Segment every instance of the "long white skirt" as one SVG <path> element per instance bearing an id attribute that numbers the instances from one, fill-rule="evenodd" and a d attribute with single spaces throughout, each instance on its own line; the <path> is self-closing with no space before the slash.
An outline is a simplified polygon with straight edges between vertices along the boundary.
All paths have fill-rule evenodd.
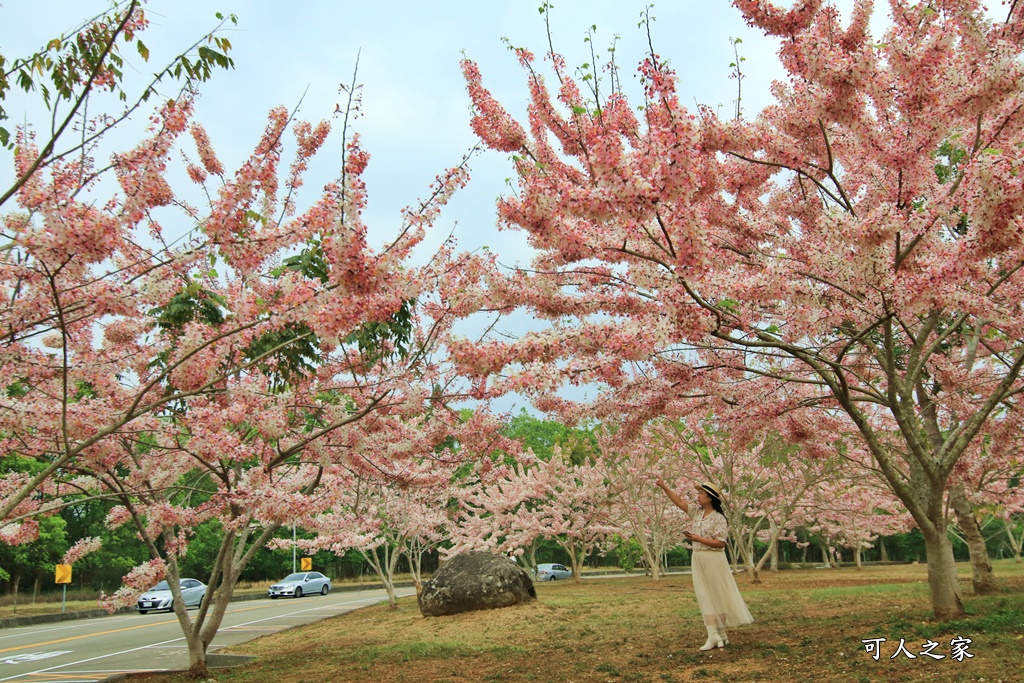
<path id="1" fill-rule="evenodd" d="M 732 627 L 750 623 L 754 621 L 738 589 L 725 553 L 716 551 L 694 551 L 692 555 L 692 569 L 695 595 L 706 625 L 718 627 Z"/>

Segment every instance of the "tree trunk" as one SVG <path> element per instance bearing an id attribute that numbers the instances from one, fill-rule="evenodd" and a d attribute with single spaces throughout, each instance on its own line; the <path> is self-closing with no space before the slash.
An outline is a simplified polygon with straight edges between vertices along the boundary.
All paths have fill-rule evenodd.
<path id="1" fill-rule="evenodd" d="M 743 532 L 731 533 L 729 538 L 732 542 L 731 547 L 722 552 L 732 551 L 733 565 L 733 573 L 737 572 L 737 562 L 742 561 L 745 569 L 752 578 L 752 583 L 760 583 L 759 573 L 755 567 L 754 548 L 754 536 L 755 530 L 751 530 L 746 537 Z"/>
<path id="2" fill-rule="evenodd" d="M 779 571 L 779 546 L 777 541 L 772 547 L 771 551 L 770 562 L 770 571 L 775 572 Z"/>
<path id="3" fill-rule="evenodd" d="M 190 664 L 188 672 L 189 678 L 193 680 L 206 680 L 208 677 L 208 670 L 206 660 L 206 646 L 197 638 L 186 638 L 188 649 Z"/>
<path id="4" fill-rule="evenodd" d="M 662 564 L 661 559 L 662 553 L 658 551 L 651 553 L 649 559 L 647 556 L 647 552 L 645 550 L 645 561 L 648 561 L 649 572 L 652 580 L 659 581 L 662 575 Z"/>
<path id="5" fill-rule="evenodd" d="M 397 608 L 397 598 L 394 588 L 394 570 L 400 553 L 386 544 L 367 550 L 361 551 L 364 557 L 374 570 L 386 591 L 390 608 Z M 383 558 L 377 553 L 378 547 L 382 551 Z"/>
<path id="6" fill-rule="evenodd" d="M 417 596 L 422 593 L 422 559 L 424 552 L 423 546 L 417 541 L 411 541 L 407 544 L 405 553 L 409 565 Z"/>
<path id="7" fill-rule="evenodd" d="M 731 560 L 732 566 L 732 570 L 734 574 L 738 572 L 738 564 L 740 557 L 742 554 L 743 541 L 742 537 L 736 538 L 731 533 L 728 539 L 727 537 L 727 543 L 726 548 L 722 551 L 727 553 L 727 557 Z M 693 552 L 691 548 L 691 554 Z"/>
<path id="8" fill-rule="evenodd" d="M 211 610 L 210 604 L 211 600 L 209 593 L 203 600 L 192 624 L 191 632 L 186 639 L 189 643 L 190 653 L 190 675 L 198 675 L 199 670 L 206 671 L 206 660 L 208 647 L 216 635 L 222 622 L 243 568 L 235 566 L 231 568 L 230 572 L 226 572 L 212 598 L 213 605 Z M 197 656 L 193 658 L 193 640 Z M 208 675 L 202 672 L 204 678 Z"/>
<path id="9" fill-rule="evenodd" d="M 263 528 L 262 532 L 253 543 L 249 544 L 250 534 L 247 525 L 237 532 L 225 532 L 209 581 L 209 586 L 195 614 L 194 619 L 190 618 L 181 599 L 179 586 L 180 574 L 177 558 L 172 554 L 167 557 L 168 579 L 175 599 L 174 610 L 184 633 L 190 658 L 189 677 L 194 680 L 204 680 L 209 677 L 207 665 L 207 650 L 219 630 L 242 572 L 257 551 L 263 547 L 281 525 L 274 524 Z"/>
<path id="10" fill-rule="evenodd" d="M 778 541 L 778 537 L 782 530 L 773 525 L 772 530 L 772 534 L 769 540 L 769 546 L 766 551 L 752 568 L 753 574 L 753 578 L 752 583 L 761 583 L 760 572 L 768 558 L 777 559 Z"/>
<path id="11" fill-rule="evenodd" d="M 1022 537 L 1019 539 L 1015 536 L 1011 520 L 1007 520 L 1006 526 L 1004 527 L 1010 540 L 1011 546 L 1014 552 L 1015 562 L 1020 564 L 1022 561 L 1022 546 L 1024 546 L 1024 533 L 1022 533 Z"/>
<path id="12" fill-rule="evenodd" d="M 857 569 L 863 569 L 862 560 L 862 550 L 859 544 L 853 549 L 854 555 L 854 561 Z"/>
<path id="13" fill-rule="evenodd" d="M 878 537 L 878 541 L 880 553 L 880 562 L 885 563 L 889 562 L 889 560 L 886 546 L 882 537 Z"/>
<path id="14" fill-rule="evenodd" d="M 973 509 L 963 490 L 962 486 L 958 485 L 952 488 L 950 492 L 950 498 L 958 523 L 969 549 L 972 568 L 972 578 L 974 593 L 980 595 L 994 593 L 998 590 L 984 538 Z"/>
<path id="15" fill-rule="evenodd" d="M 533 538 L 528 549 L 528 554 L 530 565 L 528 571 L 532 576 L 536 570 L 537 564 L 536 552 L 537 548 L 537 540 Z"/>
<path id="16" fill-rule="evenodd" d="M 389 576 L 388 578 L 382 578 L 382 583 L 386 591 L 388 597 L 389 607 L 393 609 L 397 607 L 397 598 L 392 580 Z"/>
<path id="17" fill-rule="evenodd" d="M 642 546 L 643 559 L 653 580 L 658 581 L 661 576 L 661 564 L 660 549 L 653 547 L 647 543 L 643 543 Z"/>
<path id="18" fill-rule="evenodd" d="M 922 526 L 920 530 L 925 538 L 926 547 L 929 585 L 934 615 L 937 620 L 948 620 L 963 617 L 965 613 L 961 599 L 952 549 L 952 545 L 947 535 L 945 526 L 938 526 L 942 533 L 937 533 L 935 528 Z"/>
<path id="19" fill-rule="evenodd" d="M 586 555 L 586 550 L 581 548 L 577 550 L 575 541 L 571 539 L 565 542 L 558 541 L 558 544 L 566 551 L 570 558 L 573 580 L 577 583 L 581 583 L 581 568 Z"/>

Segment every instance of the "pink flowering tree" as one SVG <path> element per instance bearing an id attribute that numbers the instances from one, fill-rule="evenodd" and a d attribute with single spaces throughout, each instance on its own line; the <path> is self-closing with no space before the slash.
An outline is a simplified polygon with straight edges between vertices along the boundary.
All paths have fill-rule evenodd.
<path id="1" fill-rule="evenodd" d="M 644 563 L 655 582 L 661 578 L 662 558 L 668 550 L 685 542 L 683 533 L 689 527 L 689 520 L 654 483 L 659 478 L 669 481 L 677 480 L 681 469 L 679 452 L 659 441 L 652 430 L 643 430 L 641 434 L 628 440 L 616 439 L 613 431 L 601 430 L 599 439 L 601 458 L 599 463 L 605 474 L 612 497 L 612 520 L 624 537 L 634 539 L 640 546 Z"/>
<path id="2" fill-rule="evenodd" d="M 457 518 L 450 528 L 450 547 L 441 550 L 443 555 L 451 556 L 469 550 L 505 553 L 525 549 L 528 567 L 536 567 L 536 544 L 544 535 L 538 526 L 527 521 L 538 498 L 543 497 L 543 488 L 530 468 L 541 461 L 529 450 L 520 455 L 515 464 L 504 464 L 492 470 L 487 477 L 471 477 L 461 482 L 456 501 L 460 508 Z"/>
<path id="3" fill-rule="evenodd" d="M 821 543 L 826 561 L 833 564 L 829 557 L 840 557 L 839 548 L 851 549 L 854 563 L 858 568 L 862 567 L 862 550 L 872 547 L 878 537 L 906 533 L 914 526 L 914 522 L 884 484 L 880 481 L 873 483 L 868 478 L 861 476 L 861 483 L 856 483 L 851 479 L 841 479 L 822 485 L 809 496 L 800 522 L 803 527 Z"/>
<path id="4" fill-rule="evenodd" d="M 940 620 L 964 615 L 947 528 L 946 492 L 957 464 L 994 418 L 1017 413 L 1024 353 L 1022 217 L 1024 181 L 1021 173 L 1024 6 L 1013 2 L 1004 21 L 989 20 L 978 0 L 889 1 L 890 21 L 882 36 L 871 36 L 872 1 L 858 0 L 846 19 L 830 2 L 799 0 L 787 9 L 763 0 L 733 0 L 750 25 L 781 40 L 779 56 L 788 76 L 771 87 L 774 101 L 751 119 L 722 120 L 707 106 L 688 111 L 668 63 L 653 52 L 640 64 L 641 101 L 587 89 L 570 77 L 561 57 L 550 55 L 556 79 L 550 89 L 527 50 L 519 50 L 531 99 L 523 126 L 486 91 L 476 63 L 463 63 L 474 111 L 473 128 L 487 146 L 512 155 L 520 188 L 497 206 L 502 225 L 525 231 L 540 253 L 529 272 L 516 272 L 491 288 L 497 303 L 532 306 L 554 324 L 514 342 L 466 343 L 458 350 L 467 370 L 484 383 L 536 386 L 540 363 L 548 387 L 566 381 L 607 383 L 609 400 L 635 407 L 633 419 L 641 424 L 667 407 L 700 396 L 716 397 L 725 405 L 740 401 L 753 377 L 768 378 L 783 389 L 769 404 L 778 415 L 798 405 L 818 413 L 805 424 L 814 432 L 836 422 L 861 439 L 890 488 L 911 514 L 926 540 L 931 607 Z"/>
<path id="5" fill-rule="evenodd" d="M 120 192 L 101 203 L 85 193 L 101 190 L 88 157 L 61 160 L 31 174 L 15 195 L 20 209 L 3 217 L 11 243 L 3 259 L 4 320 L 2 431 L 5 449 L 42 464 L 30 474 L 5 474 L 0 512 L 8 541 L 24 540 L 32 534 L 32 516 L 58 509 L 69 491 L 120 498 L 110 524 L 131 523 L 150 549 L 152 563 L 132 573 L 107 606 L 129 603 L 164 571 L 177 594 L 178 558 L 187 552 L 190 531 L 205 520 L 218 519 L 224 534 L 206 598 L 193 619 L 177 597 L 175 610 L 188 642 L 192 675 L 205 676 L 205 655 L 243 568 L 281 525 L 322 508 L 315 489 L 326 479 L 343 475 L 345 454 L 374 440 L 392 439 L 427 413 L 444 413 L 452 374 L 437 362 L 439 342 L 452 322 L 451 307 L 437 294 L 442 280 L 458 268 L 448 245 L 426 265 L 413 267 L 408 260 L 450 194 L 467 180 L 463 165 L 442 175 L 425 200 L 406 210 L 400 234 L 378 251 L 368 244 L 362 175 L 369 157 L 343 128 L 344 169 L 303 212 L 296 206 L 306 167 L 325 141 L 331 125 L 295 122 L 284 108 L 274 109 L 253 152 L 233 174 L 226 171 L 201 127 L 191 121 L 192 103 L 188 96 L 167 103 L 154 115 L 149 136 L 135 149 L 112 158 Z M 187 176 L 209 201 L 201 210 L 169 184 L 172 160 L 185 151 Z M 19 132 L 18 173 L 28 173 L 38 154 L 26 133 Z M 165 237 L 165 225 L 189 226 L 185 236 Z M 295 151 L 291 166 L 282 166 L 287 138 Z M 425 430 L 437 443 L 447 436 L 437 428 Z M 422 315 L 415 304 L 431 299 Z M 180 139 L 192 137 L 191 154 Z"/>
<path id="6" fill-rule="evenodd" d="M 104 439 L 109 421 L 102 411 L 91 417 L 79 396 L 90 384 L 89 378 L 65 376 L 46 348 L 59 349 L 64 361 L 86 364 L 85 349 L 97 337 L 96 321 L 118 314 L 142 283 L 137 279 L 148 270 L 169 273 L 167 256 L 128 236 L 145 234 L 146 212 L 167 200 L 157 182 L 143 189 L 138 177 L 121 177 L 129 201 L 119 206 L 86 195 L 97 187 L 98 178 L 113 171 L 128 172 L 124 156 L 109 165 L 96 165 L 94 157 L 110 130 L 135 114 L 159 84 L 180 81 L 183 93 L 211 77 L 214 69 L 231 67 L 229 40 L 211 31 L 156 72 L 152 81 L 133 91 L 122 84 L 128 49 L 145 62 L 151 56 L 141 37 L 149 25 L 139 0 L 120 1 L 28 56 L 0 55 L 0 163 L 12 165 L 13 181 L 0 189 L 4 238 L 0 276 L 5 294 L 0 316 L 7 334 L 0 347 L 0 380 L 4 389 L 1 420 L 6 452 L 32 461 L 34 465 L 6 470 L 0 478 L 0 538 L 13 544 L 32 540 L 36 526 L 27 516 L 39 512 L 52 476 L 74 459 L 92 435 Z M 177 135 L 191 105 L 185 105 L 158 117 L 166 129 L 163 140 L 135 154 L 136 175 L 151 162 L 155 174 L 167 152 L 159 147 Z M 48 111 L 40 126 L 8 129 L 9 121 L 28 120 L 30 115 L 6 109 L 21 106 Z M 71 406 L 56 412 L 33 404 L 50 390 Z M 30 431 L 25 423 L 38 409 L 43 418 L 38 437 L 25 438 Z M 113 377 L 126 364 L 111 365 L 108 358 L 105 374 Z M 128 421 L 144 413 L 152 401 L 142 400 L 142 411 L 130 411 Z M 119 109 L 107 107 L 110 93 L 125 104 Z M 80 337 L 70 344 L 64 344 L 65 333 Z M 64 423 L 55 430 L 54 418 Z"/>
<path id="7" fill-rule="evenodd" d="M 322 490 L 331 503 L 321 511 L 300 521 L 301 526 L 315 535 L 299 544 L 310 550 L 326 549 L 340 555 L 349 552 L 358 552 L 374 570 L 385 589 L 392 607 L 398 606 L 394 586 L 399 559 L 405 556 L 418 593 L 422 586 L 422 560 L 425 553 L 436 549 L 449 538 L 449 503 L 456 494 L 455 471 L 471 461 L 483 462 L 487 453 L 504 440 L 498 433 L 502 423 L 477 410 L 467 421 L 455 413 L 430 413 L 429 421 L 396 423 L 403 433 L 390 433 L 363 443 L 346 458 L 346 475 L 325 484 Z"/>
<path id="8" fill-rule="evenodd" d="M 424 553 L 437 547 L 446 537 L 447 513 L 447 489 L 427 480 L 406 479 L 400 484 L 382 479 L 356 481 L 346 487 L 345 495 L 327 512 L 317 515 L 303 524 L 304 528 L 315 533 L 315 537 L 299 544 L 310 550 L 328 549 L 340 555 L 350 552 L 359 553 L 373 569 L 387 593 L 390 607 L 397 607 L 395 588 L 395 575 L 399 560 L 404 557 L 409 564 L 417 592 L 422 588 L 422 557 Z"/>
<path id="9" fill-rule="evenodd" d="M 463 512 L 454 535 L 452 553 L 467 549 L 511 549 L 531 546 L 534 539 L 545 538 L 552 540 L 568 554 L 575 580 L 580 581 L 583 560 L 597 547 L 619 530 L 613 521 L 611 491 L 603 468 L 595 462 L 573 463 L 556 443 L 550 461 L 522 457 L 518 467 L 510 468 L 503 477 L 483 485 L 476 492 L 462 499 Z"/>

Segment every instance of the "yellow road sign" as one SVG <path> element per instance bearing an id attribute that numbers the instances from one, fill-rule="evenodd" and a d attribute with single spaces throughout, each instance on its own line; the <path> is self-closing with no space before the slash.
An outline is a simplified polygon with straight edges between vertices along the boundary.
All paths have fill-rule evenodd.
<path id="1" fill-rule="evenodd" d="M 302 557 L 300 566 L 302 571 L 312 571 L 312 557 Z"/>
<path id="2" fill-rule="evenodd" d="M 71 583 L 72 575 L 72 565 L 58 564 L 57 563 L 55 571 L 55 582 L 58 584 L 66 584 Z"/>

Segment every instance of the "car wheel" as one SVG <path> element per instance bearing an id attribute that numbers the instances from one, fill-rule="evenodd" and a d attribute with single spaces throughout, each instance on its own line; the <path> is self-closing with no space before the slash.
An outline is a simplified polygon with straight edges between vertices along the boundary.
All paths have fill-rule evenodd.
<path id="1" fill-rule="evenodd" d="M 295 598 L 301 598 L 303 594 L 303 592 L 301 588 L 300 587 L 295 589 Z"/>
<path id="2" fill-rule="evenodd" d="M 321 595 L 325 596 L 328 594 L 329 590 L 328 585 L 324 584 L 320 592 Z"/>
<path id="3" fill-rule="evenodd" d="M 147 613 L 147 611 L 149 610 L 139 610 L 139 614 L 142 615 L 148 614 Z"/>
<path id="4" fill-rule="evenodd" d="M 274 595 L 272 595 L 268 597 L 273 600 L 277 599 L 278 596 Z"/>
<path id="5" fill-rule="evenodd" d="M 551 581 L 555 581 L 557 580 L 557 576 L 553 574 L 552 574 L 549 580 Z"/>

